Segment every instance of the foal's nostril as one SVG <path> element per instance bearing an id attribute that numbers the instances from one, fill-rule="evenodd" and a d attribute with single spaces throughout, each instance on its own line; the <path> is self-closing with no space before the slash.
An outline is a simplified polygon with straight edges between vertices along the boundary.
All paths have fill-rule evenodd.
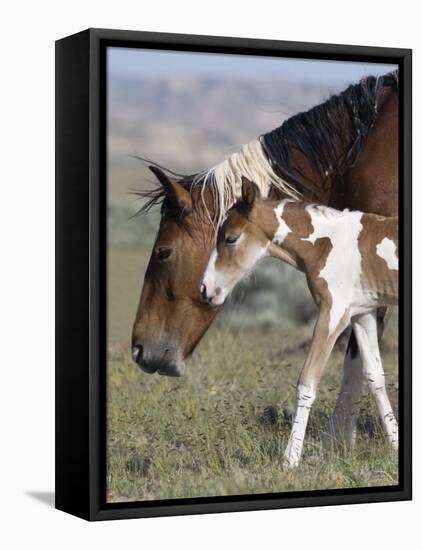
<path id="1" fill-rule="evenodd" d="M 205 301 L 207 298 L 207 292 L 206 285 L 202 283 L 200 287 L 200 292 L 201 296 Z"/>

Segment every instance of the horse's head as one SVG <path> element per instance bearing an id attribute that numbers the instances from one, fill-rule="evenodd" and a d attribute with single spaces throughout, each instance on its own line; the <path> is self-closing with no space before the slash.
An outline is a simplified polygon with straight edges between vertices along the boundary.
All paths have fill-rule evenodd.
<path id="1" fill-rule="evenodd" d="M 215 238 L 215 229 L 209 216 L 212 212 L 205 212 L 205 204 L 212 210 L 212 200 L 207 191 L 201 195 L 201 190 L 188 190 L 176 180 L 170 178 L 156 167 L 150 167 L 160 182 L 164 196 L 161 221 L 151 257 L 147 269 L 132 334 L 132 355 L 135 362 L 147 373 L 157 373 L 170 376 L 180 376 L 185 370 L 184 360 L 193 350 L 209 326 L 216 314 L 216 308 L 202 300 L 199 292 L 200 280 L 206 266 Z"/>
<path id="2" fill-rule="evenodd" d="M 256 200 L 259 196 L 259 190 L 257 186 L 246 178 L 242 178 L 242 195 L 240 200 L 228 211 L 224 222 L 218 233 L 216 246 L 212 252 L 201 282 L 201 294 L 204 300 L 215 306 L 222 305 L 228 295 L 241 278 L 253 268 L 259 260 L 266 256 L 270 242 L 266 233 L 257 221 L 260 217 L 260 207 L 263 201 Z"/>

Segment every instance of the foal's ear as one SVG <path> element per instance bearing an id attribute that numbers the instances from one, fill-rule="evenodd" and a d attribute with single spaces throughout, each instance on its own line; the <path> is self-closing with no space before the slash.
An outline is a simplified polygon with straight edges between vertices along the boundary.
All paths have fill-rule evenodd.
<path id="1" fill-rule="evenodd" d="M 252 208 L 256 198 L 260 198 L 260 192 L 258 186 L 253 182 L 246 178 L 247 177 L 242 176 L 242 201 L 245 207 L 249 209 Z"/>
<path id="2" fill-rule="evenodd" d="M 174 179 L 169 178 L 163 171 L 154 165 L 150 165 L 148 168 L 157 178 L 166 191 L 168 199 L 173 207 L 179 209 L 184 213 L 188 213 L 192 211 L 192 199 L 190 193 L 179 183 Z"/>

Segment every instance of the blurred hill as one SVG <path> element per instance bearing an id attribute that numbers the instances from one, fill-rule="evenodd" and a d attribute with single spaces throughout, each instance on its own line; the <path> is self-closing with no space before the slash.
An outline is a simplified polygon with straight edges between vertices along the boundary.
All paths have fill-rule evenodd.
<path id="1" fill-rule="evenodd" d="M 210 167 L 222 160 L 241 145 L 278 126 L 287 118 L 296 113 L 308 109 L 344 88 L 344 82 L 330 88 L 314 83 L 300 83 L 289 81 L 276 81 L 185 79 L 111 79 L 108 95 L 109 192 L 113 200 L 135 186 L 143 187 L 147 184 L 140 173 L 140 165 L 129 156 L 135 154 L 145 156 L 183 173 L 187 173 Z"/>

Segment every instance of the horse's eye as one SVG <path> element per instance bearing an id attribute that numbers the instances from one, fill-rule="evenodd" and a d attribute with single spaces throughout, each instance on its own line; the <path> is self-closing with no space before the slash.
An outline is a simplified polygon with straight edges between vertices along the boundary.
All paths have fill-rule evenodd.
<path id="1" fill-rule="evenodd" d="M 163 262 L 169 259 L 172 253 L 172 249 L 163 247 L 159 247 L 161 248 L 157 248 L 156 253 L 158 257 L 159 260 Z"/>
<path id="2" fill-rule="evenodd" d="M 234 244 L 238 241 L 240 235 L 228 234 L 225 236 L 225 243 L 229 245 L 233 245 Z"/>

